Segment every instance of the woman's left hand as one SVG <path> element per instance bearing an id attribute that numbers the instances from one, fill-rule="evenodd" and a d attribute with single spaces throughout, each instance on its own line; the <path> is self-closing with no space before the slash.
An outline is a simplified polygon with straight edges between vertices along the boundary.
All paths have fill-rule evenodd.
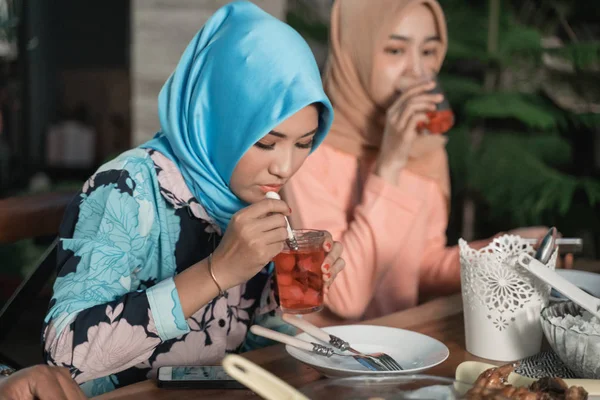
<path id="1" fill-rule="evenodd" d="M 339 242 L 334 241 L 330 233 L 326 232 L 326 238 L 324 242 L 323 247 L 326 253 L 326 256 L 321 267 L 321 269 L 323 276 L 323 280 L 325 288 L 329 288 L 335 279 L 337 275 L 345 266 L 345 262 L 341 257 L 343 250 L 343 245 Z"/>
<path id="2" fill-rule="evenodd" d="M 545 226 L 535 226 L 533 227 L 525 227 L 514 229 L 509 231 L 508 234 L 515 235 L 519 236 L 525 239 L 532 239 L 541 240 L 548 232 L 549 228 Z"/>

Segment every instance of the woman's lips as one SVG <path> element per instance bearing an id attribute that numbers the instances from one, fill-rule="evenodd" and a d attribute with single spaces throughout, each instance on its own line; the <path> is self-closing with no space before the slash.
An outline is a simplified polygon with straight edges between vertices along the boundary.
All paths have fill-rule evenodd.
<path id="1" fill-rule="evenodd" d="M 261 185 L 260 188 L 264 193 L 271 192 L 278 192 L 281 190 L 282 186 L 283 185 Z"/>

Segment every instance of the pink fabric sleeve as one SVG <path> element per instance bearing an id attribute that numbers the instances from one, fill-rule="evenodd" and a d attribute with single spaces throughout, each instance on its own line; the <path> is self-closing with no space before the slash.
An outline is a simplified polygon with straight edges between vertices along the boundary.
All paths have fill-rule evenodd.
<path id="1" fill-rule="evenodd" d="M 459 250 L 458 246 L 446 247 L 446 233 L 448 217 L 446 211 L 446 201 L 440 189 L 435 189 L 432 194 L 430 214 L 428 222 L 428 237 L 424 248 L 420 271 L 419 297 L 446 295 L 459 292 L 461 288 L 460 267 Z M 488 244 L 491 240 L 481 240 L 468 243 L 472 248 L 479 249 Z"/>
<path id="2" fill-rule="evenodd" d="M 446 233 L 448 217 L 447 216 L 447 205 L 440 189 L 433 191 L 431 199 L 432 203 L 428 220 L 428 229 L 426 242 L 423 253 L 423 257 L 420 268 L 419 296 L 421 297 L 433 294 L 438 295 L 442 295 L 454 293 L 460 290 L 460 269 L 459 250 L 457 246 L 451 247 L 446 247 L 447 238 Z"/>
<path id="3" fill-rule="evenodd" d="M 284 197 L 292 209 L 292 223 L 295 228 L 323 229 L 329 231 L 335 240 L 342 242 L 344 249 L 343 257 L 347 266 L 338 276 L 325 299 L 326 306 L 338 316 L 349 319 L 358 319 L 364 314 L 385 271 L 395 264 L 400 243 L 411 231 L 415 218 L 426 205 L 427 196 L 432 189 L 433 183 L 407 171 L 403 172 L 398 186 L 390 185 L 374 174 L 367 176 L 359 204 L 353 207 L 353 194 L 355 190 L 357 165 L 355 159 L 331 149 L 325 148 L 314 153 L 285 187 Z"/>

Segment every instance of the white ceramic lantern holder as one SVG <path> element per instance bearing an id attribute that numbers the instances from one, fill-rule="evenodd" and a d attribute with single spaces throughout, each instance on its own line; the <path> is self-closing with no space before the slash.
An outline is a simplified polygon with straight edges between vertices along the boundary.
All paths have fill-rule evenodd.
<path id="1" fill-rule="evenodd" d="M 459 240 L 461 269 L 462 292 L 465 326 L 466 350 L 475 355 L 489 360 L 506 361 L 513 361 L 533 355 L 540 351 L 543 335 L 540 319 L 540 310 L 548 304 L 550 287 L 519 265 L 517 261 L 518 255 L 523 252 L 533 255 L 535 252 L 532 246 L 519 236 L 511 235 L 504 235 L 495 239 L 487 246 L 479 250 L 471 249 L 465 240 Z M 547 264 L 547 268 L 555 268 L 557 256 L 556 250 Z"/>

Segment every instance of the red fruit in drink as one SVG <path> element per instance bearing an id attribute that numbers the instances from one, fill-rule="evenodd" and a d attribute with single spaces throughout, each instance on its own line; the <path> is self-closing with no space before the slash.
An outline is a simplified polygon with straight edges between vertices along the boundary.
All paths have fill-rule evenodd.
<path id="1" fill-rule="evenodd" d="M 417 130 L 427 129 L 431 134 L 443 134 L 447 132 L 453 126 L 454 122 L 454 115 L 451 109 L 442 110 L 427 112 L 427 115 L 430 121 L 427 123 L 422 122 L 417 124 Z"/>
<path id="2" fill-rule="evenodd" d="M 295 251 L 286 250 L 275 257 L 274 260 L 276 266 L 277 284 L 279 295 L 279 299 L 282 307 L 289 310 L 302 310 L 311 309 L 322 305 L 323 301 L 322 291 L 323 285 L 321 266 L 325 257 L 325 253 L 323 249 L 319 247 L 297 250 Z"/>
<path id="3" fill-rule="evenodd" d="M 301 288 L 296 285 L 291 285 L 289 286 L 284 286 L 280 287 L 280 299 L 285 300 L 289 300 L 301 302 L 303 298 L 304 294 Z"/>
<path id="4" fill-rule="evenodd" d="M 302 271 L 310 271 L 314 268 L 313 267 L 312 253 L 299 253 L 298 256 L 298 260 L 297 264 L 298 268 Z"/>
<path id="5" fill-rule="evenodd" d="M 292 300 L 284 300 L 286 301 L 282 301 L 281 305 L 285 308 L 290 310 L 294 310 L 302 309 L 306 308 L 306 307 L 303 302 L 300 302 Z"/>
<path id="6" fill-rule="evenodd" d="M 325 252 L 323 250 L 319 251 L 316 251 L 312 253 L 312 263 L 314 267 L 313 272 L 317 272 L 317 269 L 321 270 L 320 269 L 320 268 L 324 261 L 325 256 Z"/>
<path id="7" fill-rule="evenodd" d="M 308 285 L 311 289 L 319 291 L 322 289 L 323 285 L 323 281 L 322 276 L 321 274 L 309 273 L 308 276 Z"/>
<path id="8" fill-rule="evenodd" d="M 296 262 L 296 258 L 294 253 L 287 253 L 283 252 L 279 254 L 274 258 L 275 265 L 278 272 L 291 272 L 294 267 Z"/>
<path id="9" fill-rule="evenodd" d="M 283 273 L 278 273 L 277 275 L 276 273 L 276 278 L 278 285 L 284 286 L 288 286 L 292 284 L 293 280 L 292 276 L 291 274 Z"/>
<path id="10" fill-rule="evenodd" d="M 302 288 L 302 290 L 306 290 L 307 289 L 309 284 L 308 279 L 309 273 L 300 269 L 297 268 L 293 270 L 292 275 L 291 275 L 293 279 L 295 284 Z"/>
<path id="11" fill-rule="evenodd" d="M 304 304 L 308 307 L 313 307 L 321 305 L 322 301 L 322 297 L 320 292 L 316 290 L 310 289 L 309 289 L 305 292 L 304 297 Z"/>

